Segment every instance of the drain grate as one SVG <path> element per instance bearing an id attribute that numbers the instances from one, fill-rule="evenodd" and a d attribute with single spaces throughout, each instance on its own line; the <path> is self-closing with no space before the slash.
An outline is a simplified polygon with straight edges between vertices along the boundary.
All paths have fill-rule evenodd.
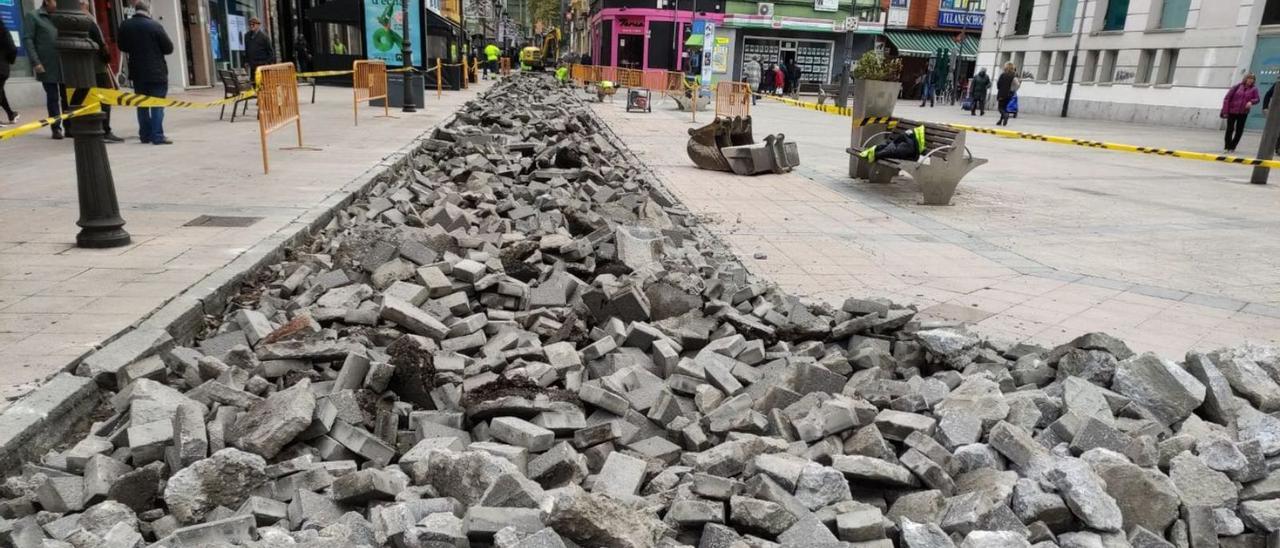
<path id="1" fill-rule="evenodd" d="M 232 216 L 218 216 L 202 215 L 182 225 L 190 227 L 247 227 L 263 219 L 262 217 Z"/>

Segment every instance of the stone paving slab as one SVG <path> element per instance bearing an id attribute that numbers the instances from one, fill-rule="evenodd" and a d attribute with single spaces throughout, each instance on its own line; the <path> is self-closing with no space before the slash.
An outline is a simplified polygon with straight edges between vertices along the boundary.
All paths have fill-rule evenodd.
<path id="1" fill-rule="evenodd" d="M 1136 347 L 1180 360 L 1185 351 L 1251 342 L 1279 343 L 1280 335 L 1280 242 L 1272 236 L 1280 227 L 1273 214 L 1280 205 L 1280 186 L 1247 185 L 1247 168 L 971 135 L 970 149 L 991 161 L 964 180 L 952 207 L 918 206 L 919 188 L 907 178 L 886 186 L 853 181 L 846 176 L 849 119 L 762 101 L 753 111 L 756 137 L 779 132 L 798 142 L 803 166 L 791 174 L 747 178 L 695 169 L 685 155 L 686 130 L 696 126 L 669 101 L 663 101 L 649 114 L 624 112 L 622 102 L 596 105 L 596 110 L 687 206 L 706 217 L 749 267 L 770 277 L 791 292 L 838 303 L 848 296 L 882 295 L 920 306 L 931 317 L 972 322 L 980 332 L 1004 340 L 1059 344 L 1087 331 L 1106 330 Z M 1221 135 L 1206 131 L 1103 122 L 1026 117 L 1012 121 L 1011 129 L 1178 149 L 1213 150 Z M 900 105 L 899 116 L 982 125 L 956 107 L 927 109 Z"/>
<path id="2" fill-rule="evenodd" d="M 394 118 L 374 118 L 382 110 L 365 107 L 360 125 L 352 128 L 350 89 L 321 86 L 315 104 L 302 104 L 304 144 L 321 150 L 280 150 L 297 143 L 291 130 L 271 136 L 271 175 L 262 175 L 256 120 L 252 117 L 218 122 L 216 110 L 166 111 L 166 132 L 177 144 L 161 147 L 139 144 L 132 109 L 118 109 L 113 115 L 113 130 L 129 141 L 109 146 L 122 214 L 134 242 L 129 246 L 104 250 L 85 250 L 74 247 L 78 211 L 71 140 L 53 141 L 44 132 L 5 142 L 0 167 L 7 175 L 0 182 L 0 364 L 0 394 L 11 398 L 30 390 L 36 382 L 69 366 L 215 271 L 231 263 L 259 243 L 292 234 L 306 227 L 294 221 L 340 196 L 345 185 L 376 166 L 487 87 L 485 83 L 460 92 L 445 93 L 441 101 L 429 94 L 426 108 L 412 114 L 393 112 Z M 255 218 L 245 227 L 184 226 L 202 215 Z M 217 97 L 213 90 L 182 95 L 199 101 Z M 23 113 L 29 119 L 40 115 L 35 111 Z"/>

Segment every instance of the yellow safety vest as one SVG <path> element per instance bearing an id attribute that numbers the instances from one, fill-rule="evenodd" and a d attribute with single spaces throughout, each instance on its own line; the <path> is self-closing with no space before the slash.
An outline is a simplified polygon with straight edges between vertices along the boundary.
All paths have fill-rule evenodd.
<path id="1" fill-rule="evenodd" d="M 494 61 L 498 60 L 500 52 L 499 48 L 495 44 L 491 44 L 486 46 L 484 52 L 488 61 Z"/>

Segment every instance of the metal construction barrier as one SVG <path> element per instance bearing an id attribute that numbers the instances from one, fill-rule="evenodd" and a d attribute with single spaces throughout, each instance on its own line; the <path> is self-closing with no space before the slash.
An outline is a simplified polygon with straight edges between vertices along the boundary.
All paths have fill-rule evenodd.
<path id="1" fill-rule="evenodd" d="M 389 101 L 387 95 L 387 69 L 384 61 L 378 60 L 358 60 L 353 63 L 353 114 L 355 125 L 358 125 L 359 114 L 357 109 L 362 101 L 371 101 L 377 99 L 383 99 L 384 115 L 389 117 Z"/>
<path id="2" fill-rule="evenodd" d="M 751 90 L 749 84 L 742 82 L 728 82 L 722 81 L 717 83 L 715 91 L 715 113 L 717 118 L 724 117 L 732 117 L 749 116 L 751 103 Z"/>
<path id="3" fill-rule="evenodd" d="M 297 81 L 294 63 L 280 63 L 257 68 L 259 117 L 259 125 L 264 174 L 269 173 L 268 152 L 268 140 L 269 134 L 292 123 L 296 125 L 298 146 L 302 148 L 302 133 L 298 102 Z M 385 82 L 383 88 L 385 92 Z"/>
<path id="4" fill-rule="evenodd" d="M 643 71 L 635 69 L 619 68 L 616 71 L 616 77 L 615 84 L 620 87 L 633 88 L 637 88 L 641 87 L 643 76 Z"/>

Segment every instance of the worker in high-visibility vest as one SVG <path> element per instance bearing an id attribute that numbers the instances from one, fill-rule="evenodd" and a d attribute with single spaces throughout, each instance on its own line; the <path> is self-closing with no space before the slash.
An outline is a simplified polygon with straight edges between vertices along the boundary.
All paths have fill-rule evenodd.
<path id="1" fill-rule="evenodd" d="M 555 77 L 562 85 L 566 85 L 568 83 L 569 75 L 569 67 L 562 63 L 558 67 L 555 72 Z"/>
<path id="2" fill-rule="evenodd" d="M 486 58 L 484 79 L 488 79 L 490 72 L 496 76 L 498 72 L 498 61 L 501 50 L 495 44 L 491 43 L 484 48 L 484 53 Z"/>
<path id="3" fill-rule="evenodd" d="M 896 132 L 885 142 L 874 147 L 870 147 L 860 152 L 859 155 L 870 164 L 878 159 L 916 160 L 924 153 L 926 146 L 925 127 L 921 125 L 914 128 L 910 133 L 902 132 Z"/>

